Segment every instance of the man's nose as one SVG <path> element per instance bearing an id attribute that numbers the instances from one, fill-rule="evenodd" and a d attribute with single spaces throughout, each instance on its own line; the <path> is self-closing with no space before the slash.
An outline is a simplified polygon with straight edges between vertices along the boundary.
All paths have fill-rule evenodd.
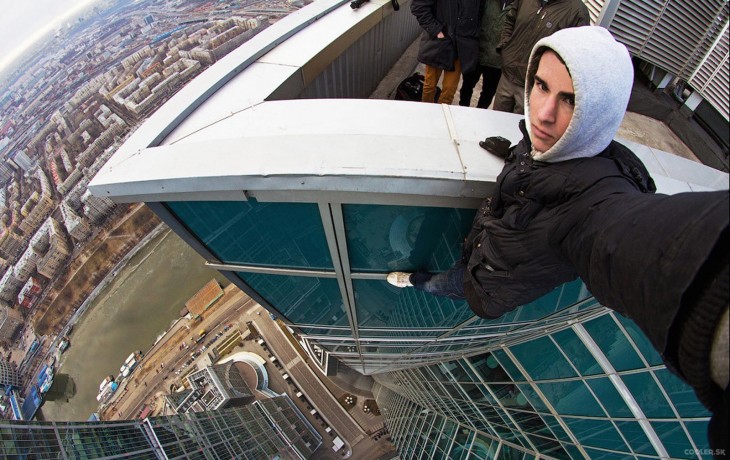
<path id="1" fill-rule="evenodd" d="M 538 116 L 541 122 L 547 123 L 551 123 L 555 121 L 557 108 L 557 100 L 552 97 L 547 97 L 544 101 L 538 112 Z"/>

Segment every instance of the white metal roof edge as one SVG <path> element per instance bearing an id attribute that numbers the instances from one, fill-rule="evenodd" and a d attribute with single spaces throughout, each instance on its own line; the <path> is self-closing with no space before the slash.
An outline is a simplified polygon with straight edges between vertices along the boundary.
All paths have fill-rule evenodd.
<path id="1" fill-rule="evenodd" d="M 271 126 L 271 132 L 264 134 L 240 132 L 237 128 L 230 138 L 183 142 L 145 149 L 101 171 L 88 187 L 94 195 L 109 197 L 118 202 L 243 198 L 243 192 L 264 191 L 351 192 L 426 195 L 442 194 L 452 197 L 480 197 L 492 185 L 502 168 L 502 162 L 478 148 L 478 140 L 518 118 L 480 109 L 455 108 L 430 104 L 406 104 L 394 101 L 354 100 L 334 99 L 310 100 L 264 102 L 255 114 L 259 124 Z M 647 166 L 663 194 L 722 187 L 710 184 L 693 184 L 685 180 L 668 176 L 662 166 L 647 161 Z M 297 124 L 303 109 L 319 129 L 315 134 L 286 128 Z M 339 123 L 328 117 L 328 108 L 334 113 L 347 113 L 351 118 L 372 120 L 366 124 Z M 428 124 L 411 124 L 405 133 L 393 129 L 393 120 L 404 119 L 429 120 Z M 671 155 L 644 148 L 638 150 L 639 157 Z M 724 174 L 694 163 L 716 181 Z M 512 131 L 509 138 L 517 142 Z M 274 106 L 277 110 L 263 110 Z"/>

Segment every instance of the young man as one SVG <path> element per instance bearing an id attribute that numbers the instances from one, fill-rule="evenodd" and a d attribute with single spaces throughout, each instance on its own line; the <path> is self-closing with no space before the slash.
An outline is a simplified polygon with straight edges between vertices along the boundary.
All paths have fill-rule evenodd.
<path id="1" fill-rule="evenodd" d="M 495 318 L 543 295 L 558 285 L 576 278 L 575 268 L 560 257 L 556 243 L 564 238 L 563 233 L 549 238 L 550 230 L 573 215 L 571 199 L 586 192 L 604 191 L 610 181 L 612 190 L 642 193 L 654 191 L 653 182 L 641 163 L 629 150 L 612 140 L 623 117 L 633 82 L 633 69 L 628 51 L 603 28 L 584 27 L 573 33 L 561 33 L 541 40 L 533 51 L 527 76 L 528 118 L 519 123 L 525 137 L 509 154 L 504 168 L 498 178 L 493 196 L 485 200 L 478 212 L 464 247 L 464 258 L 451 271 L 433 276 L 427 273 L 403 274 L 393 273 L 388 276 L 391 283 L 404 285 L 411 281 L 415 287 L 437 294 L 444 294 L 444 281 L 449 279 L 447 290 L 450 297 L 467 298 L 472 309 L 480 316 Z M 640 176 L 624 175 L 619 165 L 625 163 L 627 170 L 636 165 Z M 584 89 L 575 94 L 574 86 Z M 608 176 L 599 182 L 599 175 Z"/>
<path id="2" fill-rule="evenodd" d="M 476 68 L 479 49 L 479 24 L 482 8 L 482 0 L 412 0 L 411 11 L 424 31 L 419 48 L 418 61 L 426 65 L 422 98 L 422 102 L 436 102 L 446 104 L 452 103 L 462 72 L 471 72 Z M 443 88 L 437 102 L 435 101 L 436 87 L 443 73 Z"/>
<path id="3" fill-rule="evenodd" d="M 565 28 L 590 25 L 590 18 L 588 10 L 582 0 L 515 0 L 508 8 L 497 50 L 502 56 L 502 71 L 494 99 L 494 110 L 524 114 L 524 97 L 525 75 L 531 50 L 539 40 Z"/>
<path id="4" fill-rule="evenodd" d="M 465 242 L 462 259 L 450 270 L 441 274 L 392 272 L 387 282 L 399 287 L 411 286 L 435 294 L 466 300 L 476 316 L 492 319 L 541 297 L 559 285 L 580 276 L 599 302 L 633 319 L 664 358 L 667 365 L 693 386 L 699 399 L 716 414 L 710 429 L 711 444 L 718 445 L 727 429 L 728 331 L 729 204 L 727 192 L 686 193 L 670 196 L 654 194 L 654 183 L 642 163 L 629 149 L 612 140 L 623 117 L 634 81 L 630 53 L 604 29 L 591 26 L 565 29 L 539 41 L 533 49 L 528 66 L 525 91 L 527 120 L 519 122 L 525 138 L 508 152 L 505 167 L 497 179 L 494 194 L 481 204 Z"/>
<path id="5" fill-rule="evenodd" d="M 480 78 L 482 78 L 482 89 L 476 107 L 487 109 L 491 103 L 500 79 L 502 60 L 496 49 L 498 44 L 508 7 L 512 0 L 485 0 L 484 11 L 480 21 L 479 44 L 479 58 L 477 66 L 473 72 L 463 72 L 463 79 L 460 91 L 459 106 L 470 106 L 473 91 Z"/>

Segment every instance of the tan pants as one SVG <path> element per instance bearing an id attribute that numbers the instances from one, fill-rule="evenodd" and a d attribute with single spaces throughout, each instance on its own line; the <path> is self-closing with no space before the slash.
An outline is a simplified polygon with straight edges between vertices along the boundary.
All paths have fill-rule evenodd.
<path id="1" fill-rule="evenodd" d="M 523 114 L 524 112 L 524 86 L 514 84 L 502 74 L 498 84 L 494 98 L 493 110 Z"/>
<path id="2" fill-rule="evenodd" d="M 436 87 L 443 72 L 442 91 L 437 102 L 443 104 L 451 104 L 454 98 L 461 76 L 461 70 L 460 61 L 457 59 L 454 63 L 454 70 L 448 71 L 426 65 L 425 70 L 424 83 L 422 97 L 422 102 L 435 102 Z"/>

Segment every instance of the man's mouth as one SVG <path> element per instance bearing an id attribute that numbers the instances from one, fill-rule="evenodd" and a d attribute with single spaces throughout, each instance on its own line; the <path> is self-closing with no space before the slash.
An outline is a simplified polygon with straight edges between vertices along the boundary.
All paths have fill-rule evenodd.
<path id="1" fill-rule="evenodd" d="M 541 140 L 545 141 L 549 141 L 553 137 L 551 135 L 544 131 L 540 129 L 533 124 L 532 127 L 532 131 L 533 135 Z"/>

